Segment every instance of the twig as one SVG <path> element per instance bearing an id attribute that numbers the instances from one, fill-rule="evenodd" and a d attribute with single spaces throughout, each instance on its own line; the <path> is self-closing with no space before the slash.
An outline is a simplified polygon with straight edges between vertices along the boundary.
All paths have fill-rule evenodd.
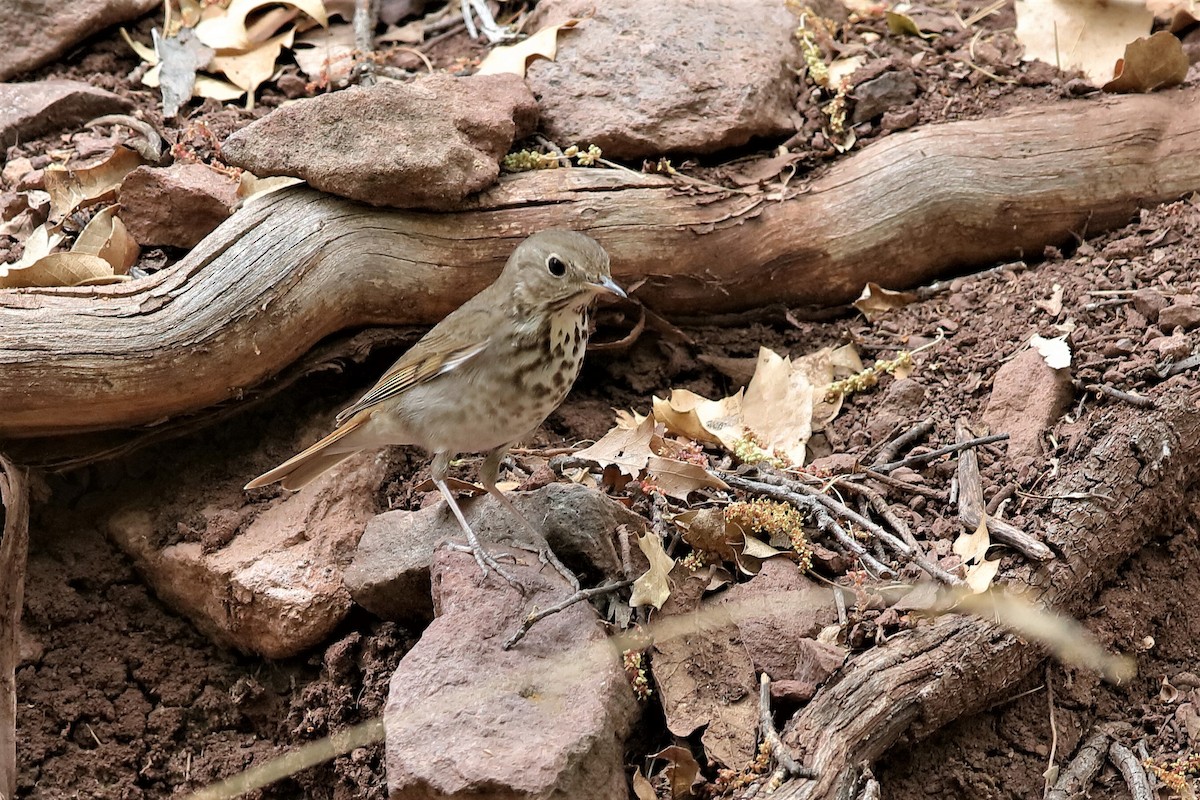
<path id="1" fill-rule="evenodd" d="M 1085 388 L 1090 391 L 1100 393 L 1140 408 L 1151 408 L 1155 406 L 1154 399 L 1146 396 L 1120 390 L 1108 384 L 1089 384 Z"/>
<path id="2" fill-rule="evenodd" d="M 826 509 L 816 504 L 812 504 L 807 506 L 814 519 L 818 528 L 830 536 L 836 542 L 856 556 L 865 567 L 878 577 L 891 579 L 895 577 L 895 572 L 870 554 L 864 546 L 848 534 Z"/>
<path id="3" fill-rule="evenodd" d="M 581 589 L 558 603 L 545 609 L 531 613 L 527 616 L 520 627 L 502 646 L 504 650 L 509 650 L 527 634 L 534 624 L 548 616 L 558 613 L 575 604 L 602 595 L 617 591 L 632 585 L 634 580 L 620 580 L 589 589 Z"/>
<path id="4" fill-rule="evenodd" d="M 1085 795 L 1103 766 L 1108 747 L 1109 735 L 1102 730 L 1091 736 L 1080 748 L 1075 756 L 1061 773 L 1053 788 L 1046 795 L 1045 800 L 1066 800 Z"/>
<path id="5" fill-rule="evenodd" d="M 379 0 L 356 0 L 353 21 L 355 44 L 358 54 L 353 70 L 352 80 L 356 79 L 359 84 L 365 87 L 373 86 L 376 81 L 376 65 L 373 57 L 374 49 L 374 31 L 379 12 Z"/>
<path id="6" fill-rule="evenodd" d="M 987 502 L 986 512 L 989 518 L 996 517 L 1004 502 L 1012 497 L 1018 490 L 1018 484 L 1014 482 L 1010 482 L 993 495 L 993 497 Z"/>
<path id="7" fill-rule="evenodd" d="M 1045 685 L 1047 691 L 1048 715 L 1051 733 L 1051 743 L 1047 761 L 1048 765 L 1044 774 L 1047 780 L 1044 791 L 1044 795 L 1048 796 L 1051 789 L 1050 776 L 1057 773 L 1057 766 L 1055 762 L 1057 754 L 1058 736 L 1055 708 L 1055 700 L 1052 682 L 1051 668 L 1047 663 Z"/>
<path id="8" fill-rule="evenodd" d="M 783 743 L 774 727 L 770 706 L 770 678 L 764 671 L 760 678 L 760 733 L 769 748 L 777 767 L 766 783 L 766 790 L 769 794 L 779 787 L 786 778 L 816 779 L 817 775 L 815 771 L 799 763 L 792 755 L 788 747 Z"/>
<path id="9" fill-rule="evenodd" d="M 0 454 L 0 500 L 4 507 L 3 539 L 0 543 L 0 657 L 0 797 L 11 798 L 16 797 L 17 777 L 16 744 L 16 691 L 15 674 L 19 656 L 18 641 L 28 549 L 28 492 L 24 470 L 17 468 L 4 456 Z"/>
<path id="10" fill-rule="evenodd" d="M 948 502 L 947 494 L 921 485 L 910 483 L 876 471 L 872 469 L 868 469 L 863 472 L 864 477 L 878 482 L 895 489 L 919 495 L 943 503 Z"/>
<path id="11" fill-rule="evenodd" d="M 1109 746 L 1108 753 L 1110 760 L 1118 767 L 1124 778 L 1134 800 L 1153 800 L 1153 795 L 1146 772 L 1135 754 L 1119 742 L 1114 740 Z"/>
<path id="12" fill-rule="evenodd" d="M 898 460 L 901 453 L 906 452 L 931 433 L 934 428 L 934 421 L 930 418 L 920 422 L 884 446 L 874 460 L 875 465 Z"/>
<path id="13" fill-rule="evenodd" d="M 984 518 L 985 504 L 977 457 L 973 450 L 965 449 L 959 459 L 957 474 L 959 488 L 958 499 L 958 514 L 964 525 L 973 530 L 977 528 Z M 1011 546 L 1030 559 L 1040 561 L 1050 560 L 1054 557 L 1053 553 L 1045 544 L 1013 525 L 998 519 L 987 518 L 988 532 L 993 540 Z M 964 424 L 959 422 L 956 435 L 962 445 L 979 441 L 967 439 L 968 432 Z"/>
<path id="14" fill-rule="evenodd" d="M 910 467 L 922 464 L 948 454 L 966 449 L 979 447 L 1009 439 L 1009 434 L 995 434 L 988 436 L 980 437 L 961 442 L 924 453 L 913 455 L 900 460 L 878 465 L 873 465 L 873 469 L 878 472 L 887 473 L 903 467 Z"/>

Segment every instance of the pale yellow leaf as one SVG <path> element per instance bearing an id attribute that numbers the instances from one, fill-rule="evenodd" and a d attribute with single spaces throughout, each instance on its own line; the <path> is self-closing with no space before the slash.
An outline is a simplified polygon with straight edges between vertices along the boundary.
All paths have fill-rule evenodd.
<path id="1" fill-rule="evenodd" d="M 1054 369 L 1062 369 L 1070 367 L 1072 359 L 1072 355 L 1070 347 L 1065 336 L 1046 339 L 1036 334 L 1031 337 L 1031 345 L 1042 357 L 1049 366 Z"/>
<path id="2" fill-rule="evenodd" d="M 667 777 L 671 800 L 682 800 L 696 796 L 693 788 L 706 782 L 700 774 L 700 766 L 689 749 L 678 745 L 671 745 L 649 757 L 653 759 L 663 759 L 668 761 L 663 773 Z"/>
<path id="3" fill-rule="evenodd" d="M 978 594 L 988 590 L 998 572 L 1000 565 L 1000 559 L 989 560 L 985 558 L 967 568 L 964 580 L 968 588 L 974 593 Z"/>
<path id="4" fill-rule="evenodd" d="M 22 257 L 18 261 L 11 264 L 0 266 L 0 278 L 4 275 L 6 270 L 17 270 L 27 268 L 46 256 L 64 239 L 63 235 L 55 229 L 54 233 L 43 224 L 33 229 L 26 240 Z"/>
<path id="5" fill-rule="evenodd" d="M 252 96 L 258 87 L 275 73 L 277 61 L 283 48 L 292 46 L 295 30 L 290 28 L 283 33 L 262 43 L 247 51 L 234 53 L 220 52 L 213 58 L 210 67 L 213 71 L 224 73 L 231 83 Z"/>
<path id="6" fill-rule="evenodd" d="M 95 163 L 86 166 L 69 169 L 58 165 L 49 165 L 44 172 L 45 189 L 50 194 L 52 210 L 58 216 L 64 216 L 83 206 L 114 199 L 118 189 L 127 174 L 144 162 L 135 151 L 118 145 L 109 156 Z"/>
<path id="7" fill-rule="evenodd" d="M 648 570 L 634 582 L 630 599 L 630 605 L 636 607 L 650 605 L 659 610 L 670 594 L 670 588 L 667 576 L 676 562 L 666 554 L 659 536 L 652 534 L 638 537 L 638 546 L 649 562 Z"/>
<path id="8" fill-rule="evenodd" d="M 1115 78 L 1102 86 L 1104 91 L 1122 93 L 1142 93 L 1175 86 L 1183 82 L 1187 75 L 1190 63 L 1179 38 L 1167 31 L 1159 31 L 1148 37 L 1137 39 L 1127 44 L 1123 56 L 1117 63 Z"/>
<path id="9" fill-rule="evenodd" d="M 245 94 L 244 90 L 226 81 L 205 75 L 197 75 L 194 88 L 194 95 L 224 102 L 236 99 Z"/>
<path id="10" fill-rule="evenodd" d="M 239 183 L 237 192 L 243 203 L 290 186 L 304 183 L 303 179 L 284 176 L 271 176 L 264 178 L 259 178 L 251 173 L 243 171 Z"/>
<path id="11" fill-rule="evenodd" d="M 632 410 L 620 410 L 615 413 L 616 426 L 622 428 L 637 428 L 648 417 Z"/>
<path id="12" fill-rule="evenodd" d="M 885 289 L 873 282 L 868 282 L 864 288 L 860 296 L 853 304 L 868 320 L 872 321 L 881 316 L 886 312 L 906 305 L 915 301 L 917 297 L 915 293 L 897 291 Z"/>
<path id="13" fill-rule="evenodd" d="M 639 800 L 658 800 L 657 795 L 650 781 L 641 773 L 640 768 L 636 768 L 632 780 L 632 786 L 635 797 Z"/>
<path id="14" fill-rule="evenodd" d="M 651 455 L 647 465 L 649 476 L 658 487 L 669 496 L 685 502 L 692 492 L 705 488 L 728 489 L 726 484 L 699 465 Z"/>
<path id="15" fill-rule="evenodd" d="M 1116 63 L 1123 55 L 1127 44 L 1150 33 L 1154 15 L 1143 3 L 1126 0 L 1016 0 L 1016 37 L 1025 48 L 1023 60 L 1042 60 L 1065 71 L 1080 69 L 1093 84 L 1101 85 L 1114 78 Z"/>
<path id="16" fill-rule="evenodd" d="M 110 264 L 115 275 L 123 275 L 137 261 L 141 248 L 129 233 L 116 213 L 119 206 L 113 205 L 99 211 L 81 232 L 70 252 L 99 256 Z"/>
<path id="17" fill-rule="evenodd" d="M 124 28 L 120 28 L 120 34 L 125 41 L 143 61 L 151 65 L 156 65 L 158 62 L 158 56 L 153 47 L 134 40 Z"/>
<path id="18" fill-rule="evenodd" d="M 578 24 L 580 20 L 572 18 L 559 25 L 549 26 L 540 30 L 522 42 L 513 45 L 496 47 L 483 59 L 476 73 L 480 75 L 503 73 L 512 73 L 524 77 L 529 60 L 537 58 L 555 59 L 557 51 L 557 36 L 559 31 L 571 28 Z"/>
<path id="19" fill-rule="evenodd" d="M 0 275 L 0 288 L 74 286 L 113 278 L 113 271 L 110 264 L 98 256 L 79 253 L 53 253 L 44 256 L 28 266 L 16 269 L 9 267 L 6 274 Z M 0 272 L 5 272 L 4 268 L 0 267 Z"/>
<path id="20" fill-rule="evenodd" d="M 653 398 L 653 417 L 665 425 L 668 431 L 699 442 L 723 446 L 732 452 L 738 441 L 745 438 L 746 432 L 740 420 L 743 391 L 719 401 L 711 401 L 688 390 L 673 389 L 668 399 Z"/>
<path id="21" fill-rule="evenodd" d="M 964 562 L 982 561 L 991 544 L 990 537 L 985 518 L 983 518 L 973 533 L 962 532 L 953 543 L 953 552 L 960 556 Z"/>
<path id="22" fill-rule="evenodd" d="M 353 67 L 356 48 L 355 34 L 350 24 L 333 25 L 326 29 L 314 29 L 306 32 L 297 38 L 293 55 L 301 71 L 311 80 L 325 80 L 335 83 L 340 82 L 348 77 Z"/>
<path id="23" fill-rule="evenodd" d="M 654 436 L 655 422 L 654 417 L 645 417 L 637 428 L 632 429 L 619 427 L 614 427 L 606 435 L 589 447 L 576 453 L 577 458 L 593 461 L 603 467 L 615 466 L 624 474 L 636 479 L 646 468 L 649 460 L 654 454 L 651 448 L 651 442 Z"/>
<path id="24" fill-rule="evenodd" d="M 328 20 L 324 5 L 320 0 L 233 0 L 223 15 L 204 19 L 195 28 L 196 35 L 203 43 L 216 50 L 246 50 L 255 45 L 246 26 L 247 15 L 266 6 L 281 5 L 293 6 L 306 14 L 322 26 L 327 26 Z"/>

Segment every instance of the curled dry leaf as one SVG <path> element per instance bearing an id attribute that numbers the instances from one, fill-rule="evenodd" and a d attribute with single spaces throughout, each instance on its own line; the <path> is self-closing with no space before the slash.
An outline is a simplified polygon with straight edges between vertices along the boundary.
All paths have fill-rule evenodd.
<path id="1" fill-rule="evenodd" d="M 891 33 L 898 35 L 906 34 L 917 36 L 924 39 L 929 39 L 934 38 L 934 34 L 926 33 L 922 32 L 914 20 L 908 15 L 890 10 L 885 12 L 885 17 L 888 28 Z"/>
<path id="2" fill-rule="evenodd" d="M 747 535 L 744 529 L 735 522 L 726 520 L 723 509 L 705 508 L 684 512 L 673 518 L 683 531 L 683 540 L 696 549 L 715 556 L 724 562 L 735 564 L 739 571 L 748 575 L 755 575 L 760 571 L 762 559 L 783 555 L 781 551 L 754 537 Z"/>
<path id="3" fill-rule="evenodd" d="M 1023 60 L 1041 60 L 1065 71 L 1080 69 L 1094 85 L 1102 85 L 1114 77 L 1114 67 L 1123 54 L 1127 43 L 1149 34 L 1154 15 L 1140 2 L 1097 0 L 1016 0 L 1017 27 L 1016 36 L 1025 49 Z"/>
<path id="4" fill-rule="evenodd" d="M 670 594 L 668 575 L 675 563 L 666 553 L 658 536 L 652 533 L 644 536 L 640 536 L 637 541 L 639 548 L 647 558 L 650 566 L 644 574 L 634 581 L 629 604 L 633 607 L 652 605 L 655 609 L 660 609 Z"/>
<path id="5" fill-rule="evenodd" d="M 45 187 L 50 196 L 52 209 L 55 215 L 61 217 L 69 214 L 80 207 L 114 199 L 117 191 L 127 174 L 143 163 L 141 158 L 134 150 L 118 145 L 110 156 L 94 164 L 70 169 L 55 165 L 48 166 L 44 173 Z"/>
<path id="6" fill-rule="evenodd" d="M 337 85 L 349 78 L 353 66 L 356 47 L 355 34 L 351 25 L 332 25 L 326 29 L 315 29 L 308 31 L 297 37 L 293 55 L 300 69 L 310 80 L 317 81 L 321 80 Z"/>
<path id="7" fill-rule="evenodd" d="M 480 75 L 503 73 L 512 73 L 524 77 L 529 61 L 536 58 L 555 59 L 557 51 L 557 36 L 559 31 L 575 27 L 581 20 L 572 18 L 558 25 L 549 26 L 540 30 L 522 42 L 513 45 L 496 47 L 482 61 L 476 73 Z"/>
<path id="8" fill-rule="evenodd" d="M 658 800 L 657 795 L 651 783 L 641 772 L 640 768 L 636 768 L 632 778 L 632 786 L 635 797 L 639 800 Z"/>
<path id="9" fill-rule="evenodd" d="M 683 800 L 694 796 L 696 787 L 706 782 L 700 774 L 700 766 L 691 751 L 683 746 L 671 745 L 649 757 L 653 759 L 663 759 L 668 761 L 663 773 L 667 780 L 671 800 Z"/>
<path id="10" fill-rule="evenodd" d="M 247 17 L 252 13 L 266 6 L 277 5 L 291 6 L 303 12 L 323 27 L 328 24 L 328 17 L 322 0 L 233 0 L 223 14 L 202 20 L 195 26 L 196 35 L 203 43 L 216 50 L 250 50 L 257 42 L 247 27 Z M 269 37 L 275 30 L 264 31 L 256 29 L 255 33 L 264 38 Z M 275 29 L 286 22 L 289 16 L 278 17 Z"/>
<path id="11" fill-rule="evenodd" d="M 1181 84 L 1187 76 L 1190 63 L 1180 40 L 1169 31 L 1159 31 L 1148 37 L 1137 39 L 1126 45 L 1123 58 L 1118 59 L 1114 79 L 1102 85 L 1104 91 L 1118 93 L 1135 93 L 1148 92 Z"/>
<path id="12" fill-rule="evenodd" d="M 729 489 L 728 485 L 699 465 L 654 455 L 649 458 L 647 465 L 647 473 L 657 487 L 670 497 L 686 502 L 691 493 L 705 488 L 718 489 Z"/>
<path id="13" fill-rule="evenodd" d="M 646 468 L 651 457 L 655 455 L 651 446 L 655 433 L 656 422 L 654 416 L 642 417 L 640 424 L 633 428 L 623 427 L 619 424 L 594 444 L 576 453 L 576 457 L 593 461 L 604 467 L 613 466 L 631 478 L 638 478 Z"/>
<path id="14" fill-rule="evenodd" d="M 276 63 L 283 49 L 292 47 L 295 30 L 290 28 L 283 33 L 268 39 L 261 44 L 244 52 L 220 52 L 212 59 L 211 68 L 216 71 L 224 73 L 231 83 L 247 93 L 247 107 L 253 107 L 254 94 L 258 86 L 270 78 L 274 73 Z"/>
<path id="15" fill-rule="evenodd" d="M 15 288 L 96 285 L 114 282 L 113 266 L 98 256 L 72 252 L 48 254 L 27 267 L 19 269 L 9 269 L 7 274 L 0 276 L 0 288 Z"/>
<path id="16" fill-rule="evenodd" d="M 966 567 L 965 581 L 970 591 L 977 594 L 988 590 L 998 571 L 1000 564 L 1000 559 L 988 560 L 986 554 L 991 544 L 985 516 L 973 533 L 962 533 L 953 544 L 953 551 L 962 558 Z"/>
<path id="17" fill-rule="evenodd" d="M 903 307 L 915 301 L 918 296 L 914 293 L 884 289 L 874 282 L 868 282 L 860 296 L 853 304 L 869 321 L 873 321 L 886 312 L 894 309 Z"/>
<path id="18" fill-rule="evenodd" d="M 282 176 L 270 176 L 262 179 L 248 172 L 242 172 L 237 192 L 243 203 L 290 186 L 305 183 L 301 178 Z"/>
<path id="19" fill-rule="evenodd" d="M 118 206 L 113 205 L 99 211 L 79 234 L 71 252 L 80 254 L 98 256 L 111 265 L 111 274 L 124 275 L 136 262 L 140 252 L 138 244 L 129 233 L 116 213 Z"/>

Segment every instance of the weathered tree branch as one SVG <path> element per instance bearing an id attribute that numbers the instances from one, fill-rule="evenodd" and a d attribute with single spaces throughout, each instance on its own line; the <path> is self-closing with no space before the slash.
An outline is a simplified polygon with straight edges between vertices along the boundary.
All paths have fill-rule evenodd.
<path id="1" fill-rule="evenodd" d="M 766 303 L 825 304 L 846 302 L 869 280 L 895 287 L 919 284 L 951 270 L 1040 254 L 1044 246 L 1125 223 L 1139 205 L 1170 200 L 1200 188 L 1200 91 L 1193 89 L 1142 96 L 1109 97 L 993 119 L 950 123 L 893 135 L 866 147 L 786 199 L 735 193 L 709 193 L 662 178 L 608 170 L 556 170 L 511 177 L 456 214 L 382 211 L 301 189 L 270 196 L 235 214 L 179 264 L 153 276 L 122 285 L 92 288 L 7 290 L 0 293 L 0 437 L 27 437 L 149 424 L 233 398 L 280 371 L 323 337 L 342 329 L 381 324 L 431 324 L 490 281 L 518 240 L 541 228 L 574 227 L 593 233 L 610 251 L 618 280 L 646 280 L 637 297 L 663 314 L 691 314 L 737 310 Z"/>
<path id="2" fill-rule="evenodd" d="M 848 661 L 838 682 L 823 688 L 786 728 L 783 741 L 804 754 L 804 763 L 820 773 L 816 781 L 791 781 L 774 796 L 781 799 L 849 797 L 858 764 L 877 760 L 904 732 L 920 739 L 963 714 L 978 709 L 1021 678 L 1045 656 L 1038 647 L 1007 633 L 995 624 L 971 617 L 947 616 L 899 636 Z M 1024 571 L 1030 599 L 1065 614 L 1077 615 L 1102 584 L 1113 576 L 1117 567 L 1167 525 L 1174 510 L 1183 507 L 1186 493 L 1200 478 L 1200 464 L 1193 456 L 1200 447 L 1200 410 L 1183 389 L 1174 391 L 1169 383 L 1154 395 L 1162 407 L 1150 410 L 1116 406 L 1101 410 L 1096 429 L 1109 431 L 1091 453 L 1064 467 L 1064 475 L 1045 493 L 1050 496 L 1093 497 L 1052 501 L 1045 516 L 1045 539 L 1060 555 L 1059 559 Z"/>
<path id="3" fill-rule="evenodd" d="M 19 660 L 19 639 L 27 556 L 29 511 L 27 486 L 24 471 L 13 466 L 4 456 L 0 454 L 0 501 L 4 509 L 3 538 L 0 542 L 0 800 L 10 800 L 16 796 L 17 776 L 16 743 L 16 670 Z"/>

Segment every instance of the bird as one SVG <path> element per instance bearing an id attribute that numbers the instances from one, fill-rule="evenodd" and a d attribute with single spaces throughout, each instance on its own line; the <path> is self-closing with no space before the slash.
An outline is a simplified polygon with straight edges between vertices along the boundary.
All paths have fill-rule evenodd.
<path id="1" fill-rule="evenodd" d="M 467 537 L 468 547 L 486 578 L 490 567 L 514 586 L 519 583 L 480 543 L 446 483 L 452 460 L 461 453 L 486 453 L 478 475 L 486 491 L 531 531 L 537 531 L 496 486 L 502 460 L 512 445 L 534 431 L 561 404 L 579 374 L 589 336 L 589 309 L 599 295 L 628 296 L 612 279 L 608 252 L 590 236 L 570 230 L 553 229 L 535 233 L 517 245 L 496 280 L 439 322 L 414 345 L 359 400 L 336 415 L 336 429 L 316 443 L 245 485 L 247 490 L 279 482 L 287 490 L 298 490 L 322 473 L 360 450 L 391 445 L 417 445 L 432 455 L 431 478 Z M 547 549 L 543 555 L 578 588 L 578 582 Z"/>

